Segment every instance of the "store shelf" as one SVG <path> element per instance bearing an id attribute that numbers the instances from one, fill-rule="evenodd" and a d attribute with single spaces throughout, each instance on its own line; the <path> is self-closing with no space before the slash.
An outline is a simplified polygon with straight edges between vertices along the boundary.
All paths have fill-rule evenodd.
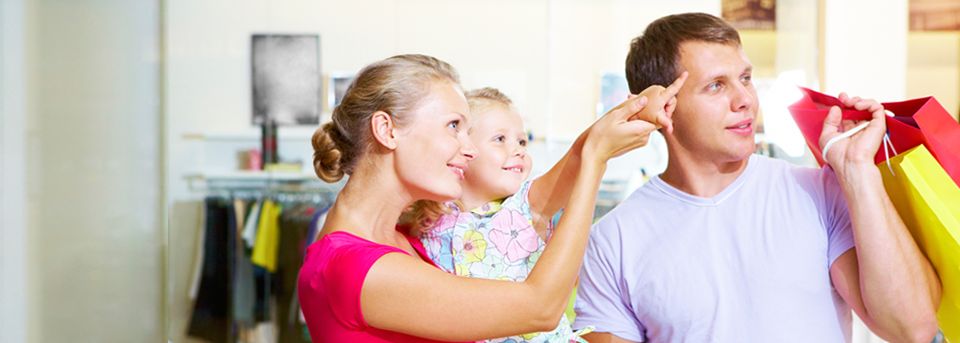
<path id="1" fill-rule="evenodd" d="M 216 141 L 257 141 L 261 139 L 262 132 L 260 128 L 256 127 L 234 131 L 222 131 L 186 133 L 182 135 L 182 139 L 189 140 Z M 277 135 L 279 140 L 311 140 L 318 126 L 296 126 L 294 127 L 279 127 Z"/>

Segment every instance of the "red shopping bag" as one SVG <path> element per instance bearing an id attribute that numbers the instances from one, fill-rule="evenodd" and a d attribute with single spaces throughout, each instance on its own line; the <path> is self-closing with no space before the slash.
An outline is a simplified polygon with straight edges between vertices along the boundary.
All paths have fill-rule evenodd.
<path id="1" fill-rule="evenodd" d="M 954 182 L 960 186 L 960 125 L 932 96 L 904 101 L 882 103 L 885 109 L 891 111 L 895 116 L 885 118 L 891 144 L 897 152 L 903 152 L 922 144 L 930 151 Z M 799 87 L 803 93 L 803 98 L 788 107 L 789 111 L 802 132 L 807 144 L 821 166 L 825 164 L 819 144 L 819 139 L 823 129 L 823 123 L 831 106 L 844 107 L 838 98 L 814 91 L 803 87 Z M 842 111 L 842 118 L 859 120 L 872 118 L 869 112 L 846 109 Z M 874 159 L 877 164 L 885 162 L 887 157 L 881 147 Z M 891 152 L 889 158 L 897 154 Z"/>

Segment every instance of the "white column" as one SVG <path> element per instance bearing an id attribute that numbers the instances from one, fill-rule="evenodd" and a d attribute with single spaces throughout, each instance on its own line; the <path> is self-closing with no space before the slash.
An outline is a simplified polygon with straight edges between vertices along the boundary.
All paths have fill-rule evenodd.
<path id="1" fill-rule="evenodd" d="M 24 0 L 0 0 L 0 305 L 0 343 L 12 343 L 27 342 L 27 280 L 26 192 L 25 124 L 24 41 Z"/>
<path id="2" fill-rule="evenodd" d="M 908 20 L 908 0 L 828 0 L 824 2 L 824 63 L 825 73 L 824 92 L 835 95 L 842 91 L 855 95 L 885 101 L 904 100 L 906 93 L 906 68 Z"/>

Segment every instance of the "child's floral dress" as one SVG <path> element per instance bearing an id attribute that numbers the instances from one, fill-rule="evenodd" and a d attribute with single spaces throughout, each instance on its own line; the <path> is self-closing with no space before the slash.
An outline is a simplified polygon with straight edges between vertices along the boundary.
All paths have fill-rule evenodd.
<path id="1" fill-rule="evenodd" d="M 432 228 L 423 230 L 420 237 L 428 256 L 441 268 L 455 275 L 479 278 L 506 280 L 520 282 L 525 280 L 543 251 L 546 243 L 539 237 L 532 223 L 528 194 L 532 180 L 523 183 L 519 191 L 515 194 L 502 200 L 492 202 L 468 212 L 462 212 L 454 203 L 449 203 L 453 212 L 440 218 Z M 565 314 L 556 329 L 550 332 L 539 332 L 516 336 L 486 340 L 490 343 L 539 343 L 543 342 L 560 343 L 576 342 L 587 343 L 579 336 L 593 330 L 582 330 L 578 333 L 573 331 Z M 548 240 L 553 231 L 552 224 L 548 229 Z"/>

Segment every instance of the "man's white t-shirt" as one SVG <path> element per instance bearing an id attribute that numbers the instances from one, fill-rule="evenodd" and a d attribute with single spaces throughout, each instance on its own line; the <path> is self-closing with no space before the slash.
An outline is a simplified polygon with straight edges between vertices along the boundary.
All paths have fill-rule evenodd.
<path id="1" fill-rule="evenodd" d="M 717 196 L 707 199 L 684 193 L 655 177 L 640 188 L 594 225 L 580 274 L 574 328 L 595 326 L 597 332 L 607 332 L 628 340 L 652 342 L 849 342 L 851 338 L 851 309 L 832 286 L 829 269 L 835 259 L 855 245 L 845 198 L 834 173 L 829 167 L 818 169 L 795 166 L 783 161 L 752 155 L 743 173 Z"/>

